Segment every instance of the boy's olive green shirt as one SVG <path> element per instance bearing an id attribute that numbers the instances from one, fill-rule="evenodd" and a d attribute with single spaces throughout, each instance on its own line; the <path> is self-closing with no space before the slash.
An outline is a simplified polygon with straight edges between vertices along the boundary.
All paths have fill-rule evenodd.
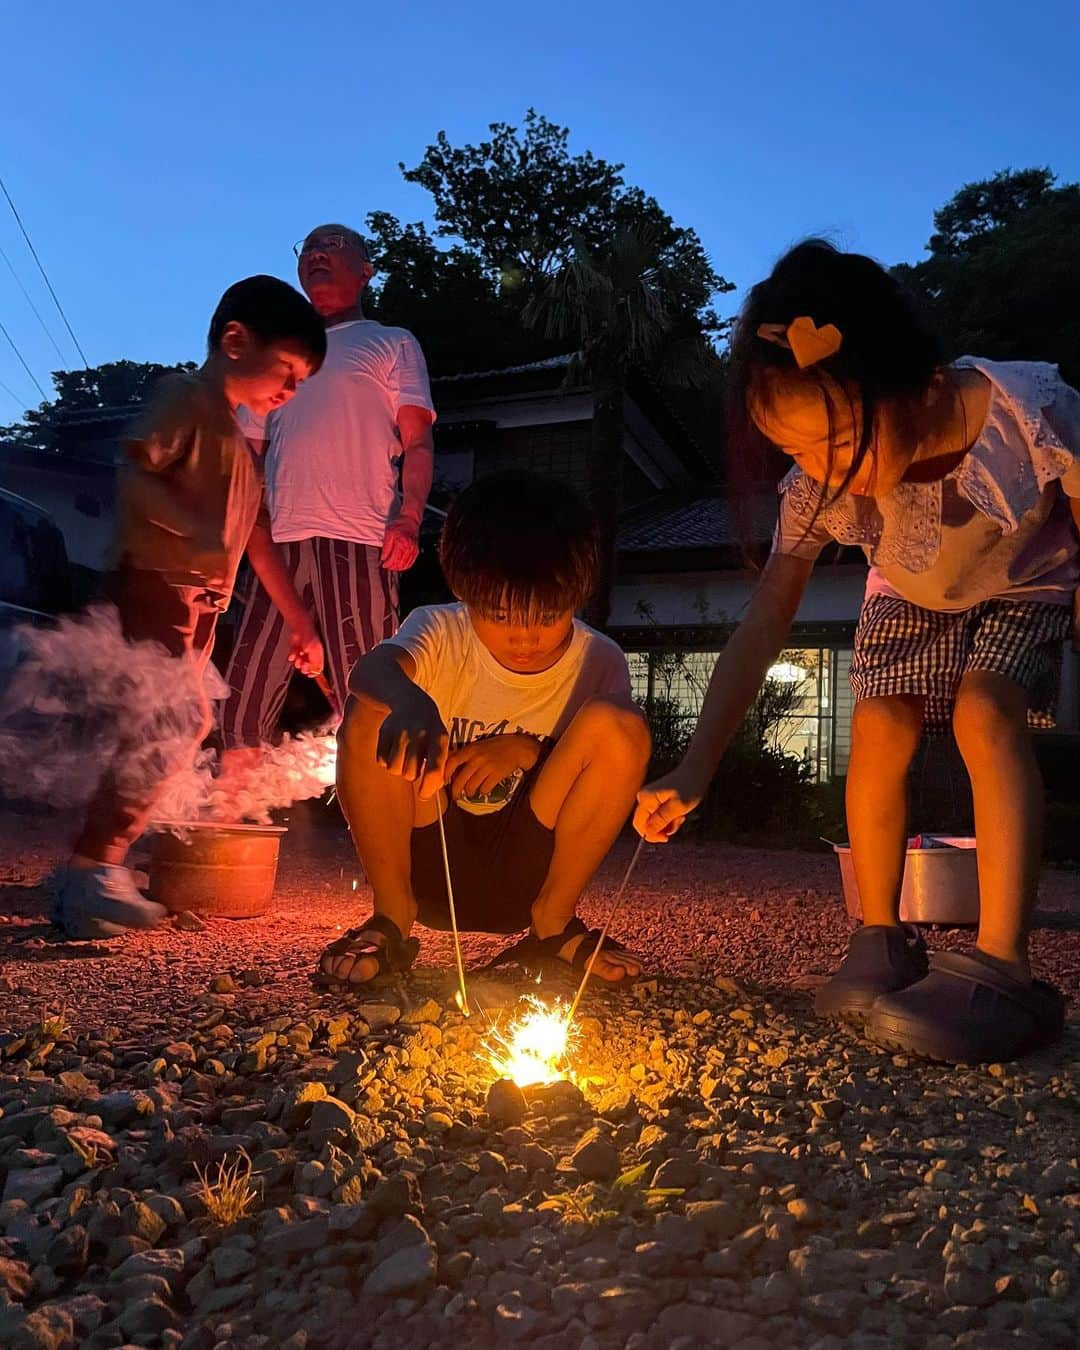
<path id="1" fill-rule="evenodd" d="M 202 371 L 165 377 L 156 387 L 149 406 L 123 440 L 128 462 L 121 468 L 116 556 L 119 565 L 159 572 L 171 584 L 204 587 L 230 596 L 237 569 L 256 522 L 269 526 L 263 499 L 263 468 L 237 424 L 223 391 Z"/>

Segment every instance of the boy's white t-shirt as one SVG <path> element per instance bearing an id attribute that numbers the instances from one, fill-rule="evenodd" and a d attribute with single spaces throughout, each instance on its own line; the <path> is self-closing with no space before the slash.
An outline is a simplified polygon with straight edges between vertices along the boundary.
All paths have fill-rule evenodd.
<path id="1" fill-rule="evenodd" d="M 319 371 L 300 385 L 292 399 L 268 419 L 269 444 L 266 463 L 266 487 L 273 539 L 284 542 L 323 537 L 382 547 L 387 524 L 397 510 L 397 461 L 403 453 L 396 423 L 401 406 L 416 406 L 434 412 L 425 360 L 416 338 L 405 329 L 382 325 L 372 319 L 342 323 L 327 330 L 327 356 Z"/>
<path id="2" fill-rule="evenodd" d="M 513 672 L 500 665 L 476 635 L 465 604 L 420 607 L 409 614 L 390 643 L 406 650 L 416 663 L 414 682 L 431 696 L 448 731 L 451 752 L 480 739 L 503 734 L 525 733 L 543 742 L 558 740 L 585 702 L 598 697 L 632 698 L 626 657 L 615 642 L 575 619 L 570 645 L 559 660 L 547 670 L 536 674 Z M 462 808 L 480 814 L 500 809 L 511 799 L 522 777 L 520 771 L 483 798 L 461 800 Z"/>

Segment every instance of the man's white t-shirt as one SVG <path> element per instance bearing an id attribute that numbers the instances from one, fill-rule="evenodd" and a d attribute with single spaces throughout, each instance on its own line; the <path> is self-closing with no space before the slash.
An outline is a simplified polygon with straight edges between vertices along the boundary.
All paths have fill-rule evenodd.
<path id="1" fill-rule="evenodd" d="M 545 742 L 559 739 L 583 704 L 596 697 L 617 697 L 629 701 L 632 693 L 625 655 L 614 641 L 576 620 L 568 649 L 552 667 L 540 673 L 519 673 L 502 667 L 475 634 L 465 604 L 420 607 L 409 614 L 391 643 L 406 650 L 416 663 L 414 682 L 431 696 L 449 733 L 451 752 L 479 739 L 504 734 L 524 733 Z M 461 807 L 478 814 L 500 809 L 511 799 L 522 776 L 519 772 L 482 798 L 462 800 Z"/>
<path id="2" fill-rule="evenodd" d="M 291 401 L 269 418 L 266 486 L 273 538 L 280 543 L 321 536 L 380 547 L 398 505 L 397 462 L 403 452 L 397 430 L 397 415 L 402 406 L 415 406 L 434 412 L 425 360 L 417 340 L 407 330 L 364 319 L 339 324 L 327 330 L 327 356 L 318 373 L 301 384 Z"/>

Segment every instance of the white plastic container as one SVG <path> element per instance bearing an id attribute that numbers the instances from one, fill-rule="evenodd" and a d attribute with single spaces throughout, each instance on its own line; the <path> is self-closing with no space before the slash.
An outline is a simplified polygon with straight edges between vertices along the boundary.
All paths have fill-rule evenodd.
<path id="1" fill-rule="evenodd" d="M 901 921 L 919 924 L 977 925 L 979 917 L 979 894 L 975 838 L 956 836 L 926 836 L 945 847 L 908 847 L 900 903 Z M 833 844 L 839 861 L 846 908 L 851 918 L 862 919 L 862 911 L 850 847 Z"/>

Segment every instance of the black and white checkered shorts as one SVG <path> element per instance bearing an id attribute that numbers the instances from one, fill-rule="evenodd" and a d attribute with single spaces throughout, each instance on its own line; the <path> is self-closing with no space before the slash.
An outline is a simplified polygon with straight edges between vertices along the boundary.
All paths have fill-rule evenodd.
<path id="1" fill-rule="evenodd" d="M 1064 643 L 1073 629 L 1071 606 L 1037 602 L 990 600 L 960 612 L 930 611 L 897 597 L 876 594 L 864 602 L 856 632 L 850 679 L 855 700 L 906 694 L 925 697 L 924 730 L 931 735 L 949 731 L 956 695 L 963 676 L 972 671 L 991 671 L 1021 684 L 1029 695 L 1029 726 L 1045 730 L 1055 725 Z"/>

